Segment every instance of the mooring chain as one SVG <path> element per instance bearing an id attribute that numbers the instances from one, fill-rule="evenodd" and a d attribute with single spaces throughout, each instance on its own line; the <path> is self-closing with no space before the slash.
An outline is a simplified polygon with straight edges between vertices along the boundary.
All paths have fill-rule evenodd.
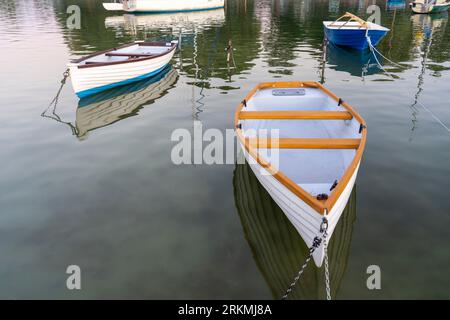
<path id="1" fill-rule="evenodd" d="M 61 84 L 55 96 L 49 104 L 47 108 L 42 112 L 41 116 L 46 117 L 50 117 L 46 115 L 47 111 L 52 107 L 53 107 L 53 113 L 54 113 L 62 90 L 70 73 L 69 69 L 66 69 L 63 74 L 63 77 L 59 84 Z"/>
<path id="2" fill-rule="evenodd" d="M 321 224 L 320 229 L 320 233 L 322 234 L 322 238 L 316 236 L 313 240 L 312 246 L 309 248 L 309 252 L 307 257 L 304 263 L 297 274 L 293 281 L 288 288 L 285 293 L 280 300 L 286 300 L 296 285 L 300 278 L 310 261 L 315 250 L 320 247 L 322 241 L 324 241 L 325 249 L 326 250 L 326 241 L 328 226 L 328 221 L 326 217 L 324 217 Z M 325 257 L 326 259 L 325 264 L 325 268 L 326 274 L 328 271 L 328 264 L 327 251 L 325 253 Z M 327 289 L 327 299 L 331 301 L 331 295 L 328 293 L 330 292 L 329 287 L 329 282 L 328 280 Z M 325 277 L 329 279 L 329 275 Z"/>
<path id="3" fill-rule="evenodd" d="M 326 217 L 324 217 L 323 220 L 322 225 L 323 225 L 326 224 L 326 227 L 323 232 L 323 236 L 324 256 L 325 278 L 326 296 L 327 300 L 332 300 L 331 295 L 330 278 L 329 271 L 328 250 L 327 235 L 328 235 L 327 231 L 328 227 L 328 222 Z M 321 225 L 321 230 L 322 228 L 322 226 Z"/>
<path id="4" fill-rule="evenodd" d="M 68 77 L 69 77 L 70 73 L 69 69 L 68 69 L 63 73 L 63 77 L 59 84 L 61 84 L 58 90 L 56 95 L 53 99 L 48 106 L 41 114 L 42 117 L 52 119 L 56 121 L 61 123 L 66 124 L 71 128 L 72 132 L 72 134 L 78 136 L 79 132 L 78 130 L 72 123 L 63 121 L 56 113 L 56 108 L 58 104 L 59 97 L 65 84 Z M 51 114 L 46 114 L 48 113 L 51 108 Z"/>

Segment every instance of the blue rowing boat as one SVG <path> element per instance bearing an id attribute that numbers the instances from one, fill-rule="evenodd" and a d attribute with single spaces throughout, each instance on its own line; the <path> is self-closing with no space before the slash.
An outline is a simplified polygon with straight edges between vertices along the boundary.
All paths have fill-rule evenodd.
<path id="1" fill-rule="evenodd" d="M 374 23 L 367 22 L 348 12 L 338 19 L 334 21 L 323 21 L 325 35 L 328 41 L 338 46 L 343 46 L 352 48 L 358 50 L 364 50 L 372 46 L 376 46 L 386 34 L 390 31 L 389 29 Z M 342 21 L 343 18 L 348 18 L 350 20 Z"/>

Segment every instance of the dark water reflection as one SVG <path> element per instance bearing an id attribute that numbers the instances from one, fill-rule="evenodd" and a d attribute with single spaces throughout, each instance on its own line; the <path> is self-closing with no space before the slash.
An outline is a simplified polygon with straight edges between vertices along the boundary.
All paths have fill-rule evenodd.
<path id="1" fill-rule="evenodd" d="M 357 184 L 340 237 L 336 237 L 337 254 L 332 260 L 334 295 L 338 298 L 448 298 L 450 251 L 449 219 L 450 134 L 444 127 L 450 125 L 450 33 L 447 14 L 412 16 L 406 7 L 392 1 L 376 1 L 382 10 L 382 24 L 392 29 L 377 49 L 385 56 L 403 67 L 397 67 L 378 57 L 390 75 L 376 67 L 372 56 L 329 46 L 324 51 L 322 20 L 337 19 L 345 10 L 364 16 L 370 1 L 344 0 L 266 0 L 228 1 L 227 9 L 200 13 L 165 15 L 126 15 L 103 11 L 100 1 L 0 1 L 1 136 L 0 213 L 0 298 L 272 298 L 278 296 L 306 249 L 245 166 L 175 166 L 170 162 L 171 134 L 177 128 L 193 129 L 193 119 L 200 120 L 205 128 L 231 129 L 235 106 L 254 85 L 265 80 L 314 80 L 323 82 L 359 110 L 369 124 L 368 142 Z M 58 117 L 78 130 L 78 140 L 65 125 L 39 117 L 57 91 L 67 60 L 137 39 L 179 39 L 181 33 L 182 49 L 174 58 L 171 77 L 104 94 L 91 101 L 78 101 L 69 84 L 63 87 L 56 110 Z M 323 298 L 322 272 L 311 269 L 295 298 Z M 83 291 L 70 293 L 65 287 L 67 265 L 79 264 L 83 271 Z M 369 291 L 366 287 L 366 268 L 374 263 L 382 269 L 382 291 Z M 71 4 L 79 4 L 82 12 L 81 30 L 66 29 L 66 7 Z M 232 39 L 234 60 L 227 64 L 225 48 Z M 285 236 L 292 245 L 266 240 L 275 235 Z M 236 185 L 237 180 L 251 183 L 251 189 Z M 269 252 L 275 262 L 258 258 Z"/>

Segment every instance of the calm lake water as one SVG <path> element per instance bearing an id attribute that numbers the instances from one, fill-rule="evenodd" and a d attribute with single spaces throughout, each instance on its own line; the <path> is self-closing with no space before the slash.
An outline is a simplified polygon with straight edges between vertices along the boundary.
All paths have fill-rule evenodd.
<path id="1" fill-rule="evenodd" d="M 335 19 L 347 10 L 364 17 L 369 1 L 267 0 L 229 0 L 227 9 L 184 14 L 130 15 L 104 12 L 100 1 L 0 0 L 0 139 L 1 143 L 0 200 L 0 298 L 249 298 L 279 298 L 305 258 L 307 248 L 246 165 L 175 165 L 170 161 L 171 133 L 178 128 L 193 129 L 193 120 L 201 121 L 204 128 L 232 129 L 234 109 L 250 89 L 261 81 L 292 80 L 319 80 L 356 108 L 368 123 L 368 141 L 356 187 L 331 244 L 331 273 L 334 298 L 450 298 L 448 269 L 450 257 L 450 133 L 444 126 L 450 126 L 450 27 L 447 14 L 411 16 L 409 9 L 380 2 L 383 24 L 392 30 L 378 48 L 386 57 L 404 67 L 397 67 L 378 57 L 389 75 L 376 67 L 373 57 L 328 46 L 324 60 L 322 20 Z M 56 94 L 68 60 L 135 40 L 179 38 L 181 32 L 182 48 L 172 62 L 173 67 L 156 80 L 80 102 L 73 92 L 69 81 L 63 87 L 55 110 L 60 122 L 40 116 Z M 310 266 L 292 298 L 323 298 L 323 270 Z M 66 290 L 66 266 L 74 264 L 82 268 L 82 291 Z M 382 290 L 371 291 L 366 288 L 367 266 L 379 265 L 382 272 Z M 67 7 L 73 3 L 81 7 L 81 30 L 66 29 Z M 235 67 L 228 68 L 224 49 L 232 39 Z"/>

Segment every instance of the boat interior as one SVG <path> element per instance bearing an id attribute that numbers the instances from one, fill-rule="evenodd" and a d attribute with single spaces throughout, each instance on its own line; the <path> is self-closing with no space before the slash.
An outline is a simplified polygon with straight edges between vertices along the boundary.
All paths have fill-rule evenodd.
<path id="1" fill-rule="evenodd" d="M 314 197 L 321 194 L 329 194 L 336 181 L 340 181 L 353 160 L 360 145 L 361 133 L 361 124 L 349 111 L 334 99 L 318 88 L 270 88 L 257 90 L 238 114 L 238 118 L 243 134 L 250 146 L 256 150 L 261 158 L 275 167 L 295 183 Z"/>
<path id="2" fill-rule="evenodd" d="M 157 56 L 168 52 L 173 49 L 174 43 L 167 42 L 169 43 L 136 43 L 132 45 L 120 48 L 115 49 L 93 56 L 83 59 L 79 61 L 79 65 L 81 66 L 110 63 L 117 62 L 121 62 L 129 60 L 133 60 L 141 58 L 145 58 Z"/>
<path id="3" fill-rule="evenodd" d="M 328 28 L 329 29 L 340 29 L 344 30 L 349 29 L 354 30 L 361 29 L 365 30 L 368 26 L 370 30 L 390 31 L 389 30 L 389 29 L 377 24 L 369 22 L 365 22 L 365 24 L 362 24 L 356 21 L 323 21 L 324 26 Z"/>

